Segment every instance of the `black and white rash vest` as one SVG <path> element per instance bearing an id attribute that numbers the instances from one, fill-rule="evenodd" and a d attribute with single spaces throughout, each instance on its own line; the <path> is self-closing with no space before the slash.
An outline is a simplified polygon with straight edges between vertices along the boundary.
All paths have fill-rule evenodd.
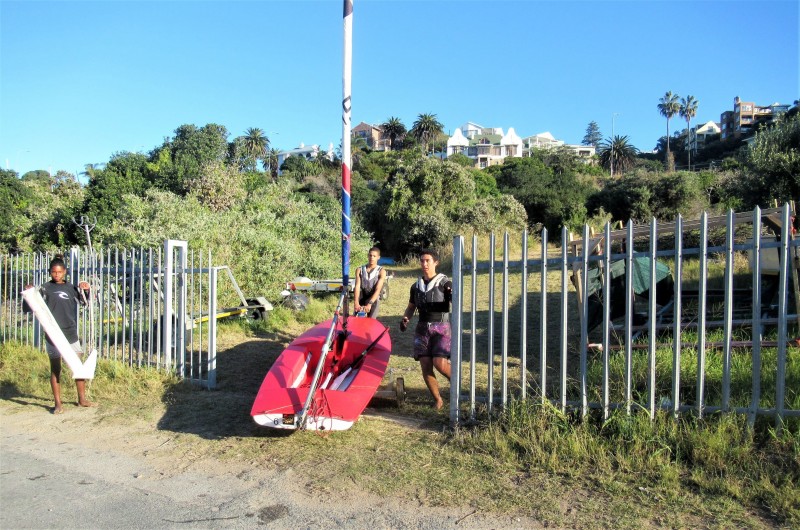
<path id="1" fill-rule="evenodd" d="M 368 271 L 366 265 L 359 267 L 359 273 L 361 281 L 361 290 L 360 299 L 365 300 L 373 295 L 379 279 L 380 277 L 381 266 L 376 266 L 372 271 Z"/>

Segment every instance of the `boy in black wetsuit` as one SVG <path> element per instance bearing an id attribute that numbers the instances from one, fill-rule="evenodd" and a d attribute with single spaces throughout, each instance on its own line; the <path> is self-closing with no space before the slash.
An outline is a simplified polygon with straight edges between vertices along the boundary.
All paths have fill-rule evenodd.
<path id="1" fill-rule="evenodd" d="M 434 408 L 441 409 L 443 404 L 434 370 L 435 369 L 449 380 L 451 372 L 450 358 L 451 334 L 449 318 L 452 298 L 452 282 L 443 274 L 437 274 L 436 270 L 439 260 L 436 250 L 427 249 L 420 251 L 419 256 L 422 275 L 411 288 L 409 303 L 400 324 L 401 331 L 405 331 L 415 310 L 419 310 L 419 321 L 415 329 L 414 344 L 414 358 L 419 361 L 425 383 L 434 399 Z"/>
<path id="2" fill-rule="evenodd" d="M 73 284 L 65 282 L 66 270 L 65 264 L 62 258 L 56 257 L 51 261 L 49 272 L 52 279 L 40 287 L 40 292 L 48 307 L 63 333 L 76 353 L 81 356 L 83 352 L 79 341 L 77 323 L 77 314 L 78 304 L 81 300 L 79 289 L 88 292 L 89 284 L 83 280 L 76 288 Z M 46 349 L 50 360 L 51 374 L 50 380 L 54 398 L 53 414 L 62 414 L 64 410 L 61 402 L 60 379 L 62 364 L 61 355 L 52 343 L 49 337 L 46 337 Z M 75 379 L 78 397 L 78 405 L 82 407 L 92 407 L 97 405 L 86 398 L 86 381 L 82 379 Z M 26 289 L 34 286 L 27 284 Z"/>

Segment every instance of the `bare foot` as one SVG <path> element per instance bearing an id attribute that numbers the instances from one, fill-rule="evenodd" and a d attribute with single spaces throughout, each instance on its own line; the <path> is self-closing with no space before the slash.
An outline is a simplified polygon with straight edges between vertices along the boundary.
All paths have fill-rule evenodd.
<path id="1" fill-rule="evenodd" d="M 442 409 L 443 405 L 443 400 L 441 399 L 437 399 L 434 405 L 435 410 L 439 410 Z"/>
<path id="2" fill-rule="evenodd" d="M 79 401 L 78 406 L 83 407 L 97 407 L 98 405 L 97 403 L 89 401 L 83 401 L 85 402 L 80 402 Z"/>
<path id="3" fill-rule="evenodd" d="M 52 414 L 56 415 L 63 414 L 64 412 L 64 410 L 62 406 L 60 405 L 56 406 L 52 409 Z"/>

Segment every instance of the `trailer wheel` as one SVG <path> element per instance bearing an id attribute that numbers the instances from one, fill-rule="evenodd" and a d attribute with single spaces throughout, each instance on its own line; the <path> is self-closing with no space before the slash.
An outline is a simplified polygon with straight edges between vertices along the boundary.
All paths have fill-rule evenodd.
<path id="1" fill-rule="evenodd" d="M 404 384 L 404 380 L 401 376 L 395 379 L 395 391 L 396 393 L 398 406 L 402 406 L 404 402 L 406 394 Z"/>
<path id="2" fill-rule="evenodd" d="M 255 321 L 266 320 L 267 315 L 266 310 L 262 307 L 258 307 L 254 308 L 251 308 L 246 316 L 251 319 Z"/>

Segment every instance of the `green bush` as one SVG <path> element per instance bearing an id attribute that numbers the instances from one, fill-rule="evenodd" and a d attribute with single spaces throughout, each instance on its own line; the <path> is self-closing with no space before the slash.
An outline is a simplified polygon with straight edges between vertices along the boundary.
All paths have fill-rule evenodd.
<path id="1" fill-rule="evenodd" d="M 198 250 L 212 250 L 214 263 L 230 265 L 243 291 L 253 295 L 264 295 L 271 300 L 278 300 L 285 283 L 296 276 L 305 276 L 313 278 L 341 277 L 341 245 L 340 210 L 326 201 L 309 200 L 305 195 L 294 192 L 290 182 L 265 185 L 259 194 L 243 200 L 224 211 L 215 212 L 192 196 L 183 198 L 168 192 L 152 189 L 142 197 L 126 195 L 118 215 L 111 225 L 97 228 L 97 238 L 104 243 L 126 246 L 160 246 L 165 238 L 187 240 L 191 248 Z M 351 255 L 365 255 L 372 242 L 368 235 L 356 224 L 353 228 Z"/>
<path id="2" fill-rule="evenodd" d="M 484 231 L 506 228 L 521 229 L 525 224 L 525 212 L 521 205 L 511 196 L 494 196 L 489 190 L 491 179 L 484 179 L 480 181 L 487 193 L 483 198 L 476 191 L 476 178 L 472 171 L 452 162 L 424 157 L 417 154 L 407 154 L 397 161 L 397 165 L 381 190 L 380 195 L 371 210 L 368 227 L 374 230 L 377 238 L 385 247 L 402 256 L 428 246 L 445 247 L 457 233 L 467 230 Z"/>

